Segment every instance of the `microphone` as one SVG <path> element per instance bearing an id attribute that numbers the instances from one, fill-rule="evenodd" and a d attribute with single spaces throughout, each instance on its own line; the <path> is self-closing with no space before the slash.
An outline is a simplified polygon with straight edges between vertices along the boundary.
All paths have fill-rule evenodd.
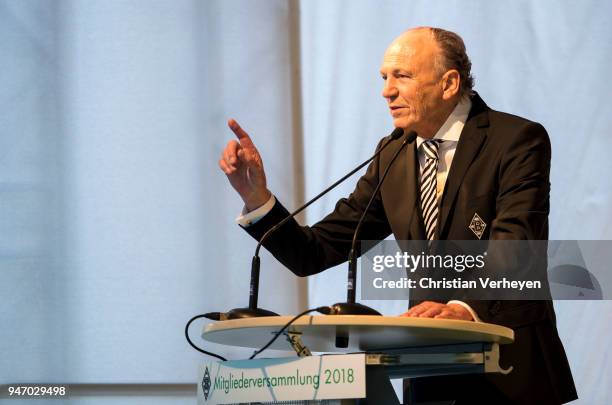
<path id="1" fill-rule="evenodd" d="M 269 316 L 278 316 L 278 314 L 268 310 L 257 307 L 258 301 L 260 266 L 260 261 L 259 252 L 264 241 L 273 233 L 287 222 L 309 206 L 355 173 L 373 160 L 392 142 L 400 138 L 404 132 L 402 128 L 395 128 L 390 135 L 390 139 L 371 157 L 365 161 L 313 198 L 290 214 L 266 232 L 260 239 L 258 243 L 252 260 L 251 267 L 249 306 L 245 308 L 235 308 L 224 314 L 225 319 L 235 319 L 256 317 Z"/>
<path id="2" fill-rule="evenodd" d="M 347 302 L 341 303 L 337 303 L 332 306 L 332 315 L 382 315 L 372 308 L 356 302 L 356 282 L 357 250 L 356 248 L 358 239 L 357 239 L 366 215 L 374 200 L 393 163 L 407 144 L 412 142 L 416 139 L 417 135 L 416 131 L 411 131 L 391 159 L 377 185 L 356 227 L 353 237 L 351 249 L 348 258 Z"/>

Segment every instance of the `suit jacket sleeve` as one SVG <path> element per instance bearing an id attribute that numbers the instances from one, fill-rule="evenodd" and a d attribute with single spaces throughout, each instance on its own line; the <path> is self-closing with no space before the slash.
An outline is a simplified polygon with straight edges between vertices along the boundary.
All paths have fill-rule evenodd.
<path id="1" fill-rule="evenodd" d="M 509 143 L 502 157 L 499 172 L 499 190 L 496 205 L 496 217 L 493 221 L 490 239 L 535 240 L 548 239 L 548 224 L 550 183 L 549 182 L 551 151 L 549 137 L 545 130 L 540 124 L 529 122 Z"/>

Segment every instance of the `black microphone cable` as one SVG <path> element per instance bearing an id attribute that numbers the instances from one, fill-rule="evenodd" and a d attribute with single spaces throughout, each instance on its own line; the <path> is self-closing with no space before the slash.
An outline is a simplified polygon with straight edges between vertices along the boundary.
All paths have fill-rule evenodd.
<path id="1" fill-rule="evenodd" d="M 248 360 L 254 359 L 258 355 L 264 351 L 275 342 L 282 333 L 292 324 L 302 317 L 312 312 L 317 312 L 328 315 L 332 312 L 332 308 L 328 306 L 322 306 L 315 308 L 309 309 L 295 316 L 288 322 L 277 332 L 275 334 L 272 339 L 268 342 L 260 349 L 254 352 Z M 194 344 L 190 338 L 188 333 L 190 325 L 197 319 L 204 318 L 216 320 L 220 320 L 224 319 L 224 313 L 216 312 L 197 315 L 191 318 L 187 323 L 185 327 L 185 337 L 190 346 L 191 346 L 196 350 L 202 353 L 219 359 L 223 361 L 227 361 L 227 359 L 219 355 L 202 349 Z"/>
<path id="2" fill-rule="evenodd" d="M 267 343 L 260 349 L 254 352 L 248 360 L 254 359 L 254 358 L 265 350 L 274 343 L 281 334 L 292 324 L 300 318 L 312 312 L 318 312 L 327 315 L 332 312 L 332 307 L 327 306 L 320 307 L 309 309 L 297 315 L 284 325 L 280 330 L 276 332 L 272 339 Z"/>
<path id="3" fill-rule="evenodd" d="M 202 349 L 195 345 L 191 340 L 189 336 L 189 328 L 192 322 L 198 319 L 202 318 L 213 319 L 217 316 L 222 315 L 219 313 L 209 313 L 197 315 L 191 318 L 187 323 L 185 327 L 185 337 L 188 343 L 196 350 L 206 355 L 214 357 L 219 359 L 223 361 L 227 361 L 227 359 L 222 356 Z"/>

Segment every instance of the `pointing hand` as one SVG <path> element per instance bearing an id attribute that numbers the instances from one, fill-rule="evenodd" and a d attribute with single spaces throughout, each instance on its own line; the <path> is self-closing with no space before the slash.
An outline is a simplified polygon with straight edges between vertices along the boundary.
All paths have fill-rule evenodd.
<path id="1" fill-rule="evenodd" d="M 249 212 L 265 204 L 271 196 L 271 192 L 267 189 L 265 173 L 261 157 L 250 137 L 233 118 L 228 121 L 229 127 L 238 139 L 229 141 L 222 153 L 221 158 L 218 163 L 220 168 L 227 176 L 231 185 L 239 194 L 243 200 Z"/>

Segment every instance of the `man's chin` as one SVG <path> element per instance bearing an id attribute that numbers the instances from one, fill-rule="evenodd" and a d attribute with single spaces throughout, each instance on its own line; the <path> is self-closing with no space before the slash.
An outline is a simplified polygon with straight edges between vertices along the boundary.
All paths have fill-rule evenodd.
<path id="1" fill-rule="evenodd" d="M 402 128 L 404 131 L 406 133 L 414 129 L 414 127 L 413 123 L 408 120 L 400 118 L 398 118 L 393 120 L 393 124 L 395 128 Z"/>

